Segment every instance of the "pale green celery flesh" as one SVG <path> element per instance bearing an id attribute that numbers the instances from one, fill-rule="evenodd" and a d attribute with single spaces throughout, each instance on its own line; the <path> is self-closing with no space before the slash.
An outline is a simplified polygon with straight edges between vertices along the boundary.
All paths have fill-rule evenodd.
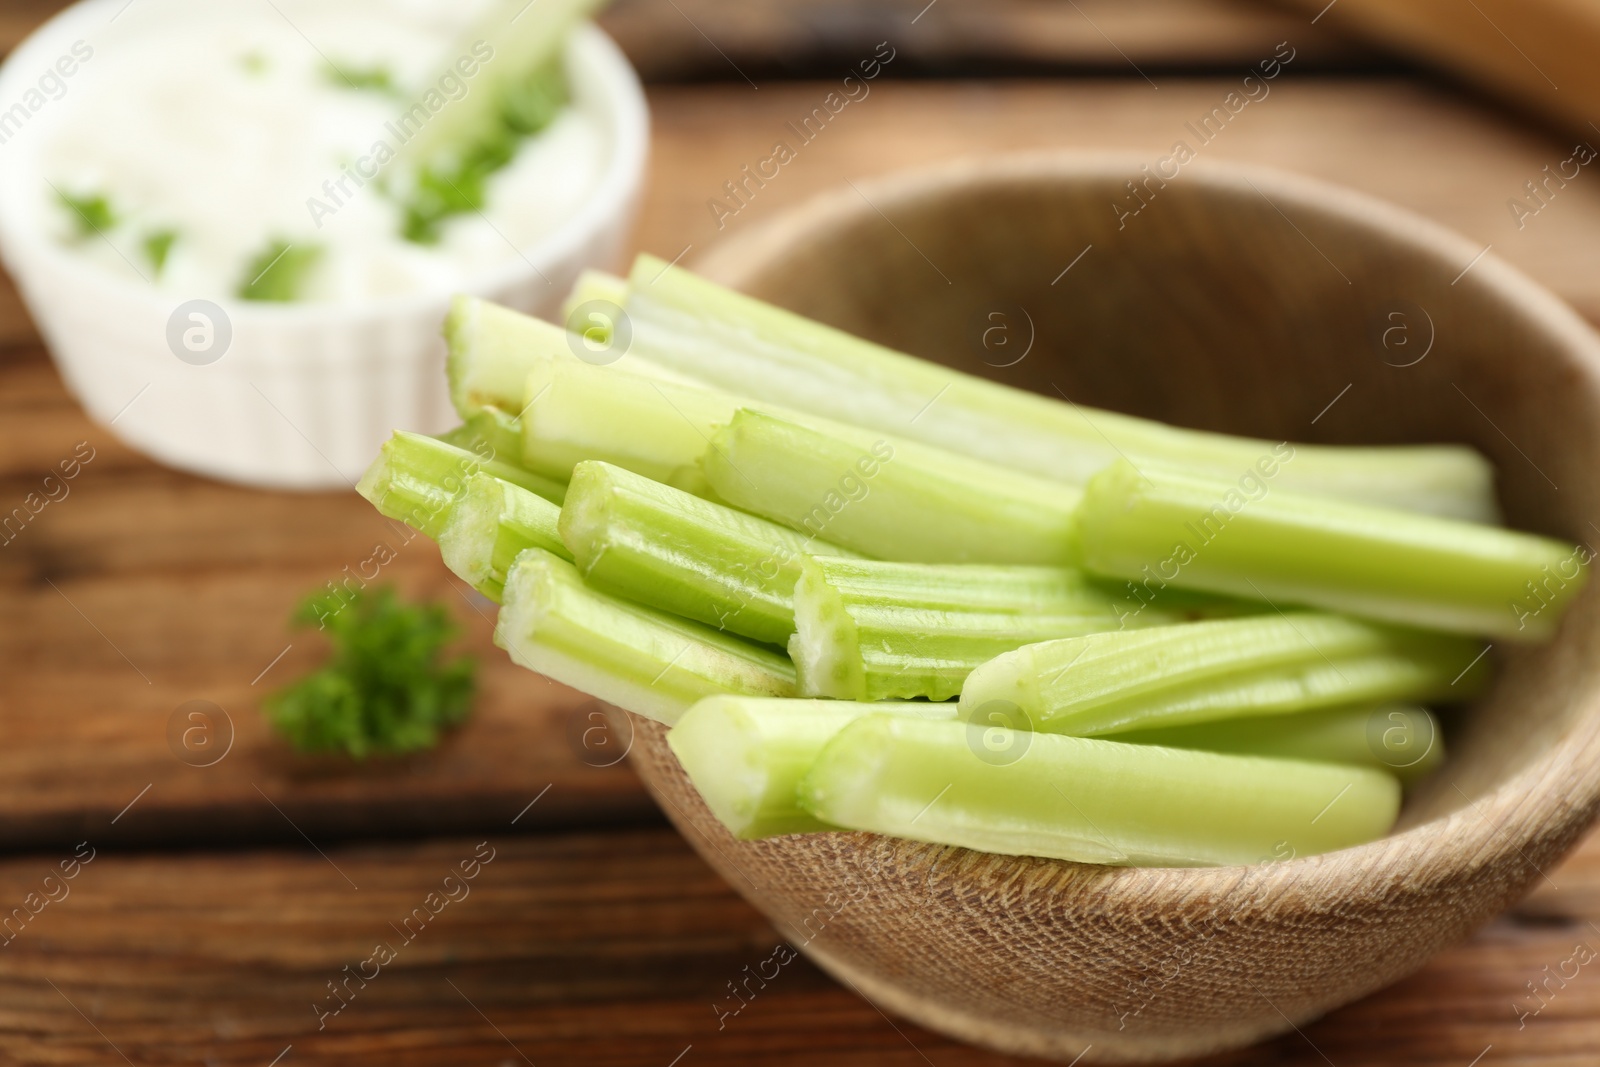
<path id="1" fill-rule="evenodd" d="M 1338 616 L 1306 612 L 1268 615 L 1099 634 L 1034 644 L 1003 654 L 972 671 L 959 698 L 963 717 L 970 721 L 1020 720 L 1041 731 L 1089 736 L 1242 717 L 1282 714 L 1362 703 L 1465 700 L 1480 691 L 1489 671 L 1481 645 L 1468 639 L 1366 623 Z"/>
<path id="2" fill-rule="evenodd" d="M 633 373 L 620 367 L 592 365 L 575 361 L 547 361 L 529 371 L 524 382 L 522 461 L 532 469 L 555 478 L 569 478 L 578 462 L 600 460 L 703 497 L 710 492 L 698 464 L 715 426 L 730 419 L 739 402 L 725 395 Z"/>
<path id="3" fill-rule="evenodd" d="M 1305 712 L 1279 716 L 1245 718 L 1108 735 L 1107 740 L 1230 753 L 1370 766 L 1393 773 L 1406 783 L 1420 780 L 1443 762 L 1444 754 L 1443 738 L 1436 716 L 1422 708 L 1405 703 Z"/>
<path id="4" fill-rule="evenodd" d="M 561 539 L 558 528 L 560 508 L 547 499 L 482 472 L 468 478 L 464 492 L 450 509 L 449 516 L 437 538 L 443 562 L 457 575 L 483 595 L 498 603 L 502 601 L 506 576 L 517 555 L 529 548 L 540 548 L 570 561 L 571 555 Z"/>
<path id="5" fill-rule="evenodd" d="M 463 424 L 439 436 L 440 440 L 476 454 L 481 458 L 492 458 L 525 470 L 520 485 L 559 505 L 563 500 L 566 492 L 565 479 L 556 479 L 527 470 L 521 459 L 522 449 L 522 429 L 520 419 L 497 407 L 485 406 L 464 420 Z"/>
<path id="6" fill-rule="evenodd" d="M 667 735 L 668 744 L 712 811 L 737 839 L 749 840 L 778 835 L 836 829 L 801 810 L 796 787 L 827 741 L 852 721 L 866 714 L 881 713 L 948 719 L 955 715 L 952 706 L 914 702 L 861 704 L 841 701 L 779 699 L 721 696 L 704 699 L 689 709 Z"/>
<path id="7" fill-rule="evenodd" d="M 757 645 L 687 620 L 587 588 L 573 565 L 548 552 L 532 547 L 518 556 L 505 580 L 504 601 L 496 626 L 495 641 L 518 664 L 611 704 L 670 725 L 698 699 L 719 694 L 785 697 L 794 695 L 794 668 L 786 658 Z"/>
<path id="8" fill-rule="evenodd" d="M 475 56 L 483 63 L 465 95 L 453 100 L 404 143 L 398 155 L 405 164 L 419 168 L 453 160 L 496 131 L 506 94 L 516 82 L 557 54 L 573 26 L 603 5 L 607 0 L 541 0 L 533 5 L 524 0 L 500 0 L 489 5 L 440 57 L 439 68 L 428 75 L 432 80 L 451 71 L 462 57 Z M 487 42 L 493 45 L 486 58 L 482 50 Z"/>
<path id="9" fill-rule="evenodd" d="M 474 474 L 484 472 L 540 495 L 561 493 L 562 486 L 518 466 L 420 434 L 396 430 L 359 482 L 356 490 L 387 517 L 405 522 L 429 537 L 437 539 L 453 503 L 464 492 L 467 480 Z"/>
<path id="10" fill-rule="evenodd" d="M 991 728 L 886 715 L 867 715 L 847 725 L 827 743 L 799 785 L 800 806 L 815 818 L 834 825 L 989 852 L 1131 866 L 1185 866 L 1249 864 L 1333 851 L 1379 838 L 1392 826 L 1401 792 L 1394 776 L 1365 767 L 1223 754 Z"/>
<path id="11" fill-rule="evenodd" d="M 1189 465 L 1231 480 L 1240 478 L 1277 447 L 1273 442 L 1184 429 L 1030 393 L 896 352 L 729 290 L 647 255 L 635 261 L 625 306 L 632 324 L 634 352 L 729 392 L 908 437 L 1014 469 L 1077 486 L 1121 456 Z M 1286 487 L 1474 521 L 1496 521 L 1491 467 L 1479 453 L 1462 446 L 1338 447 L 1299 445 L 1278 479 Z"/>
<path id="12" fill-rule="evenodd" d="M 872 557 L 918 562 L 965 563 L 1066 564 L 1069 560 L 1072 517 L 1080 491 L 913 442 L 853 429 L 819 430 L 742 408 L 713 437 L 701 463 L 712 489 L 728 503 Z"/>
<path id="13" fill-rule="evenodd" d="M 1562 609 L 1580 587 L 1591 552 L 1572 543 L 1474 524 L 1292 493 L 1259 478 L 1249 485 L 1200 478 L 1168 467 L 1141 467 L 1120 461 L 1089 481 L 1078 517 L 1077 542 L 1081 565 L 1094 572 L 1125 578 L 1152 576 L 1177 586 L 1258 598 L 1281 604 L 1301 604 L 1416 626 L 1529 641 L 1552 635 Z"/>
<path id="14" fill-rule="evenodd" d="M 794 630 L 793 590 L 801 554 L 843 551 L 771 522 L 703 499 L 603 462 L 585 461 L 574 468 L 569 493 L 560 514 L 560 534 L 586 581 L 597 588 L 761 642 L 783 645 Z"/>
<path id="15" fill-rule="evenodd" d="M 577 353 L 593 351 L 580 336 L 570 335 L 563 328 L 478 298 L 457 295 L 453 300 L 443 328 L 448 349 L 447 375 L 452 403 L 464 420 L 488 405 L 520 416 L 526 400 L 525 391 L 530 373 L 553 362 L 584 364 Z M 605 366 L 665 381 L 688 381 L 684 376 L 656 366 L 638 356 L 623 354 Z M 595 358 L 611 359 L 607 354 Z"/>
<path id="16" fill-rule="evenodd" d="M 1150 595 L 1092 580 L 1071 568 L 961 564 L 927 564 L 820 558 L 803 560 L 794 592 L 794 634 L 788 645 L 801 694 L 861 701 L 924 697 L 937 702 L 957 696 L 967 675 L 981 664 L 1021 646 L 1052 639 L 1127 628 L 1175 624 L 1187 620 L 1243 610 L 1236 602 L 1167 590 Z"/>
<path id="17" fill-rule="evenodd" d="M 627 280 L 600 270 L 586 269 L 580 273 L 562 307 L 561 321 L 570 333 L 591 337 L 600 347 L 608 344 L 613 334 L 614 316 L 610 314 L 601 314 L 594 308 L 587 309 L 582 322 L 574 318 L 585 304 L 600 302 L 610 305 L 619 312 L 626 298 L 628 286 Z"/>
<path id="18" fill-rule="evenodd" d="M 521 411 L 528 371 L 546 361 L 573 358 L 564 329 L 476 297 L 455 296 L 443 327 L 448 349 L 447 375 L 452 403 L 464 420 L 487 404 L 515 413 Z"/>

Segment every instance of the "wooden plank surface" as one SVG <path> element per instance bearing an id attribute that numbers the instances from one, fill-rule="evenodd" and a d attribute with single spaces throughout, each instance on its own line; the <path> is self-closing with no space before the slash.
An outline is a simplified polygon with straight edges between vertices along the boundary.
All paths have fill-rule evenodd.
<path id="1" fill-rule="evenodd" d="M 0 862 L 0 903 L 9 910 L 32 898 L 38 914 L 14 924 L 0 953 L 0 1061 L 27 1064 L 131 1064 L 287 1065 L 371 1062 L 389 1065 L 568 1064 L 657 1067 L 727 1064 L 953 1067 L 1024 1062 L 983 1053 L 887 1017 L 801 960 L 761 968 L 771 981 L 748 985 L 743 1008 L 728 989 L 772 956 L 782 939 L 667 829 L 512 838 L 505 821 L 479 836 L 417 844 L 180 855 L 118 855 L 115 830 L 82 847 Z M 1593 841 L 1524 904 L 1404 982 L 1282 1038 L 1207 1062 L 1217 1067 L 1401 1067 L 1591 1067 L 1600 1021 L 1600 841 Z M 491 858 L 467 881 L 444 879 L 475 856 Z M 70 882 L 45 876 L 90 849 Z M 1549 980 L 1543 1008 L 1527 987 L 1563 970 L 1566 980 Z M 335 998 L 327 983 L 344 984 L 347 966 L 366 976 Z M 368 963 L 380 942 L 394 951 L 392 961 Z M 403 924 L 421 906 L 423 923 Z"/>

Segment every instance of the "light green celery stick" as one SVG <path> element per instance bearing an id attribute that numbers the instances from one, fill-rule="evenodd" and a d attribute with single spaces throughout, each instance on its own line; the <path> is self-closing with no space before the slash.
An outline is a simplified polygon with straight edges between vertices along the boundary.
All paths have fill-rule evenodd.
<path id="1" fill-rule="evenodd" d="M 594 587 L 758 641 L 783 645 L 794 630 L 793 592 L 802 553 L 836 553 L 842 550 L 752 515 L 705 500 L 606 463 L 588 461 L 575 466 L 568 495 L 560 514 L 560 534 L 586 581 Z"/>
<path id="2" fill-rule="evenodd" d="M 626 279 L 599 270 L 587 269 L 580 273 L 562 306 L 561 321 L 569 332 L 590 338 L 602 348 L 609 343 L 614 331 L 616 313 L 620 312 L 627 295 L 628 284 Z M 584 304 L 598 303 L 609 307 L 587 308 L 582 321 L 576 321 L 575 317 Z"/>
<path id="3" fill-rule="evenodd" d="M 713 813 L 738 839 L 749 840 L 778 835 L 836 829 L 800 809 L 796 788 L 824 744 L 848 724 L 868 713 L 898 714 L 935 720 L 954 718 L 954 706 L 921 702 L 872 703 L 717 696 L 700 701 L 688 710 L 668 734 L 667 742 Z"/>
<path id="4" fill-rule="evenodd" d="M 420 434 L 396 430 L 358 482 L 357 491 L 387 517 L 405 522 L 436 540 L 454 501 L 462 494 L 468 477 L 482 471 L 550 499 L 558 499 L 564 492 L 564 486 L 515 465 Z"/>
<path id="5" fill-rule="evenodd" d="M 498 603 L 502 602 L 505 578 L 516 557 L 527 548 L 540 548 L 570 561 L 571 554 L 561 540 L 558 525 L 561 508 L 545 498 L 485 473 L 469 476 L 464 492 L 450 507 L 448 517 L 437 537 L 442 559 L 451 570 L 479 592 Z"/>
<path id="6" fill-rule="evenodd" d="M 522 429 L 520 419 L 497 407 L 486 405 L 464 420 L 463 424 L 439 436 L 440 440 L 474 452 L 481 456 L 502 460 L 513 465 L 525 467 L 521 460 L 522 448 Z M 565 495 L 564 480 L 551 478 L 548 489 L 541 489 L 541 494 L 559 505 Z"/>
<path id="7" fill-rule="evenodd" d="M 794 634 L 788 646 L 801 694 L 861 701 L 923 697 L 938 701 L 957 696 L 968 673 L 999 654 L 1039 641 L 1127 628 L 1174 624 L 1196 618 L 1243 612 L 1243 606 L 1219 598 L 1165 590 L 1146 596 L 1087 578 L 1078 570 L 1055 567 L 901 563 L 851 559 L 814 558 L 802 560 L 800 577 L 793 590 Z"/>
<path id="8" fill-rule="evenodd" d="M 1525 641 L 1541 640 L 1553 634 L 1562 609 L 1580 587 L 1592 551 L 1572 543 L 1468 523 L 1292 493 L 1258 478 L 1249 493 L 1238 483 L 1203 478 L 1168 467 L 1143 466 L 1120 461 L 1089 481 L 1079 515 L 1077 538 L 1082 566 L 1101 574 L 1129 578 L 1152 574 L 1177 586 L 1252 597 L 1285 604 L 1303 604 L 1411 625 Z"/>
<path id="9" fill-rule="evenodd" d="M 524 390 L 530 369 L 545 361 L 572 358 L 565 330 L 551 324 L 479 298 L 457 295 L 453 299 L 443 327 L 448 349 L 447 373 L 452 403 L 464 420 L 485 405 L 495 405 L 509 412 L 519 412 L 524 402 Z"/>
<path id="10" fill-rule="evenodd" d="M 586 460 L 604 461 L 702 497 L 711 493 L 698 463 L 716 426 L 731 419 L 739 401 L 722 394 L 664 381 L 615 367 L 549 360 L 533 368 L 526 377 L 522 421 L 522 459 L 531 468 L 554 478 L 570 478 L 574 466 Z"/>
<path id="11" fill-rule="evenodd" d="M 1362 703 L 1467 699 L 1479 692 L 1489 673 L 1480 644 L 1463 638 L 1372 624 L 1339 616 L 1308 613 L 1276 614 L 1107 633 L 1043 642 L 1005 653 L 972 671 L 961 690 L 960 707 L 967 721 L 1018 720 L 1037 730 L 1088 736 L 1241 717 L 1281 714 Z"/>
<path id="12" fill-rule="evenodd" d="M 447 373 L 452 403 L 464 420 L 486 404 L 520 414 L 527 398 L 525 392 L 530 372 L 550 363 L 580 363 L 577 353 L 591 351 L 583 339 L 547 322 L 475 297 L 455 296 L 445 322 L 444 333 L 448 348 Z M 605 366 L 663 380 L 687 381 L 686 377 L 656 366 L 639 357 L 623 353 Z M 596 358 L 610 360 L 607 354 Z"/>
<path id="13" fill-rule="evenodd" d="M 506 579 L 503 605 L 496 624 L 495 641 L 516 663 L 607 702 L 671 726 L 695 700 L 722 693 L 762 696 L 794 696 L 793 666 L 783 655 L 700 624 L 605 594 L 586 586 L 572 564 L 538 548 L 530 548 L 517 557 Z"/>
<path id="14" fill-rule="evenodd" d="M 1401 789 L 1393 776 L 1370 768 L 1126 744 L 1113 741 L 992 729 L 1004 738 L 978 737 L 968 724 L 872 714 L 848 724 L 827 743 L 799 785 L 800 806 L 818 820 L 838 826 L 1002 854 L 1040 856 L 1089 863 L 1135 866 L 1189 866 L 1245 864 L 1309 855 L 1357 845 L 1383 836 L 1397 816 Z"/>
<path id="15" fill-rule="evenodd" d="M 1404 782 L 1413 782 L 1427 775 L 1444 760 L 1444 747 L 1439 725 L 1432 713 L 1414 705 L 1392 704 L 1333 709 L 1278 716 L 1245 718 L 1115 734 L 1107 740 L 1241 754 L 1371 766 L 1395 774 Z"/>
<path id="16" fill-rule="evenodd" d="M 1188 464 L 1233 481 L 1245 475 L 1278 446 L 1271 442 L 1184 429 L 1027 392 L 894 351 L 729 290 L 648 255 L 635 260 L 625 307 L 632 326 L 634 352 L 729 392 L 916 439 L 1000 465 L 1077 485 L 1120 456 Z M 1282 486 L 1476 521 L 1496 520 L 1491 467 L 1477 452 L 1462 446 L 1344 447 L 1297 445 L 1278 478 Z"/>
<path id="17" fill-rule="evenodd" d="M 448 51 L 442 53 L 430 79 L 454 72 L 461 56 L 475 57 L 481 64 L 466 95 L 451 101 L 402 145 L 398 158 L 411 167 L 450 165 L 478 144 L 493 139 L 503 123 L 502 109 L 519 82 L 558 53 L 573 25 L 603 5 L 604 0 L 499 0 L 489 5 Z"/>
<path id="18" fill-rule="evenodd" d="M 731 504 L 872 557 L 919 562 L 973 562 L 1059 565 L 1069 562 L 1072 515 L 1080 494 L 1076 489 L 914 442 L 851 428 L 822 431 L 743 408 L 714 436 L 701 464 L 713 491 Z"/>

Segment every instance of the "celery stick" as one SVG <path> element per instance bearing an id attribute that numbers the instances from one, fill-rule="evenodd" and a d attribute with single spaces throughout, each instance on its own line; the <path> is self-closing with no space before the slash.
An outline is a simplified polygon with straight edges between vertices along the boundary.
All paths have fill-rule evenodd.
<path id="1" fill-rule="evenodd" d="M 743 408 L 714 437 L 701 462 L 708 481 L 718 495 L 731 504 L 872 557 L 919 562 L 963 562 L 1061 564 L 1068 562 L 1073 511 L 1080 493 L 1075 489 L 913 442 L 850 428 L 822 431 Z"/>
<path id="2" fill-rule="evenodd" d="M 1134 627 L 1167 625 L 1209 615 L 1242 611 L 1234 602 L 1165 590 L 1150 601 L 1088 578 L 1070 568 L 958 564 L 926 564 L 812 557 L 803 561 L 793 595 L 795 632 L 788 645 L 801 694 L 861 701 L 921 697 L 942 701 L 957 696 L 969 672 L 1004 652 L 1045 640 Z"/>
<path id="3" fill-rule="evenodd" d="M 797 785 L 827 741 L 852 721 L 866 714 L 881 713 L 950 720 L 956 714 L 953 706 L 918 702 L 879 703 L 716 696 L 703 699 L 690 708 L 668 734 L 667 742 L 714 814 L 738 839 L 749 840 L 785 834 L 835 829 L 799 808 Z"/>
<path id="4" fill-rule="evenodd" d="M 465 418 L 462 424 L 438 436 L 441 441 L 487 456 L 520 465 L 522 428 L 517 417 L 497 407 L 487 405 Z"/>
<path id="5" fill-rule="evenodd" d="M 1141 468 L 1121 460 L 1088 483 L 1076 533 L 1083 566 L 1097 573 L 1128 578 L 1152 575 L 1178 586 L 1313 606 L 1412 625 L 1519 640 L 1540 640 L 1553 634 L 1562 609 L 1581 585 L 1584 565 L 1594 553 L 1571 543 L 1478 525 L 1287 492 L 1257 479 L 1258 492 L 1246 493 L 1238 482 L 1222 482 L 1155 465 Z"/>
<path id="6" fill-rule="evenodd" d="M 543 497 L 483 472 L 468 477 L 464 491 L 449 509 L 448 517 L 437 537 L 443 562 L 459 577 L 496 603 L 502 602 L 506 576 L 516 557 L 525 549 L 537 547 L 569 561 L 572 557 L 560 538 L 558 524 L 561 508 Z"/>
<path id="7" fill-rule="evenodd" d="M 487 8 L 439 59 L 437 69 L 429 72 L 431 80 L 454 70 L 462 57 L 475 57 L 482 65 L 467 94 L 451 102 L 404 143 L 399 158 L 416 169 L 453 164 L 480 145 L 501 137 L 509 102 L 527 76 L 557 56 L 573 26 L 601 6 L 606 0 L 499 0 Z"/>
<path id="8" fill-rule="evenodd" d="M 589 461 L 576 465 L 567 499 L 560 513 L 560 534 L 586 581 L 596 588 L 762 642 L 782 645 L 794 630 L 793 590 L 801 554 L 843 551 L 765 520 L 697 497 L 605 463 Z"/>
<path id="9" fill-rule="evenodd" d="M 482 471 L 545 497 L 559 499 L 565 487 L 515 465 L 420 434 L 396 431 L 357 484 L 357 491 L 387 517 L 405 522 L 436 540 L 454 501 L 462 494 L 469 476 Z"/>
<path id="10" fill-rule="evenodd" d="M 784 657 L 762 647 L 693 622 L 587 588 L 573 565 L 542 549 L 530 548 L 517 557 L 505 581 L 504 597 L 495 632 L 495 642 L 520 665 L 633 712 L 672 725 L 695 700 L 722 693 L 762 696 L 794 696 L 793 665 Z"/>
<path id="11" fill-rule="evenodd" d="M 1416 782 L 1442 763 L 1445 749 L 1437 720 L 1429 711 L 1413 705 L 1391 704 L 1325 710 L 1278 716 L 1244 718 L 1114 734 L 1107 740 L 1241 754 L 1371 766 L 1394 773 L 1404 782 Z"/>
<path id="12" fill-rule="evenodd" d="M 578 462 L 600 460 L 702 497 L 711 493 L 699 464 L 716 426 L 729 420 L 739 404 L 734 398 L 629 372 L 616 367 L 552 360 L 532 368 L 526 376 L 522 423 L 522 458 L 526 466 L 554 478 L 567 479 Z"/>
<path id="13" fill-rule="evenodd" d="M 720 389 L 873 429 L 884 430 L 1042 477 L 1079 485 L 1121 455 L 1190 465 L 1231 480 L 1239 478 L 1277 447 L 1271 442 L 1179 428 L 1030 393 L 899 353 L 729 290 L 647 255 L 634 262 L 625 308 L 632 324 L 634 352 Z M 1491 467 L 1477 452 L 1463 446 L 1339 447 L 1296 445 L 1279 478 L 1285 487 L 1477 521 L 1495 520 Z"/>
<path id="14" fill-rule="evenodd" d="M 475 297 L 455 296 L 443 328 L 448 348 L 447 373 L 452 403 L 464 420 L 484 405 L 493 405 L 519 415 L 527 399 L 525 394 L 529 373 L 550 363 L 579 363 L 577 353 L 589 351 L 582 339 L 570 335 L 560 327 Z M 607 366 L 662 380 L 684 382 L 690 379 L 626 353 Z"/>
<path id="15" fill-rule="evenodd" d="M 1268 615 L 1091 635 L 1033 644 L 997 657 L 970 673 L 960 695 L 963 718 L 986 722 L 997 708 L 1005 718 L 1019 717 L 1037 730 L 1086 736 L 1241 717 L 1281 714 L 1344 705 L 1406 700 L 1463 700 L 1475 694 L 1486 680 L 1487 667 L 1479 646 L 1468 639 L 1372 624 L 1333 615 L 1306 612 Z"/>
<path id="16" fill-rule="evenodd" d="M 839 826 L 1003 854 L 1040 856 L 1089 863 L 1141 866 L 1242 865 L 1351 847 L 1383 836 L 1396 818 L 1401 790 L 1393 776 L 1369 768 L 1124 744 L 1113 741 L 1007 731 L 1006 758 L 993 758 L 966 724 L 873 714 L 850 723 L 826 744 L 799 786 L 800 806 L 818 820 Z"/>
<path id="17" fill-rule="evenodd" d="M 613 334 L 614 314 L 620 313 L 627 294 L 628 282 L 624 279 L 603 271 L 587 269 L 580 273 L 562 307 L 560 320 L 569 332 L 592 338 L 596 344 L 603 346 L 609 342 Z M 596 308 L 585 309 L 584 321 L 576 321 L 576 317 L 584 305 L 597 302 L 613 306 L 616 312 L 611 315 L 601 314 Z"/>
<path id="18" fill-rule="evenodd" d="M 464 420 L 485 405 L 495 405 L 509 412 L 521 412 L 529 370 L 545 361 L 571 358 L 566 332 L 559 327 L 478 298 L 459 295 L 453 298 L 443 329 L 448 348 L 447 375 L 452 403 Z"/>

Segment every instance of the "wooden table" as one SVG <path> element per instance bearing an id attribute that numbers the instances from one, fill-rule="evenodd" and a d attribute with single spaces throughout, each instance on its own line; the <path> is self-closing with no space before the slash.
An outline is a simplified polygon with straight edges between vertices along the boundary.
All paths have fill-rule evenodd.
<path id="1" fill-rule="evenodd" d="M 367 556 L 389 529 L 353 494 L 294 496 L 226 487 L 153 466 L 88 420 L 65 393 L 13 292 L 0 288 L 0 510 L 9 510 L 83 440 L 96 451 L 66 499 L 50 505 L 0 552 L 0 916 L 25 908 L 0 940 L 0 1061 L 24 1063 L 161 1063 L 630 1064 L 974 1064 L 1000 1061 L 886 1016 L 800 961 L 720 1027 L 713 1006 L 743 967 L 767 956 L 778 936 L 661 821 L 587 698 L 512 667 L 489 643 L 491 609 L 460 586 L 421 539 L 384 570 L 406 593 L 449 601 L 483 667 L 483 695 L 472 721 L 435 753 L 364 766 L 295 757 L 267 734 L 256 706 L 262 695 L 318 662 L 319 642 L 284 626 L 296 598 Z M 1292 40 L 1297 64 L 1204 152 L 1313 174 L 1387 197 L 1469 234 L 1600 320 L 1600 177 L 1584 173 L 1519 230 L 1506 201 L 1572 146 L 1531 121 L 1409 72 L 1305 19 L 1223 2 L 1052 6 L 1013 0 L 980 41 L 970 3 L 944 0 L 912 28 L 919 4 L 882 4 L 867 17 L 834 3 L 718 20 L 710 0 L 669 6 L 632 0 L 609 17 L 656 83 L 654 170 L 637 245 L 667 257 L 690 256 L 828 186 L 915 164 L 1002 150 L 1093 147 L 1155 159 L 1279 40 Z M 1600 1044 L 1600 962 L 1548 983 L 1581 944 L 1600 955 L 1600 840 L 1593 840 L 1519 907 L 1409 980 L 1278 1041 L 1215 1062 L 1233 1064 L 1594 1064 Z M 827 65 L 894 35 L 898 19 L 906 32 L 904 56 L 721 231 L 706 202 L 830 89 Z M 168 740 L 176 709 L 198 699 L 225 711 L 233 745 L 214 766 L 180 760 Z M 485 857 L 467 895 L 405 941 L 395 927 L 474 854 Z M 327 989 L 386 939 L 398 955 L 336 1015 Z M 774 12 L 812 28 L 806 80 L 778 80 L 795 27 L 773 26 Z M 46 874 L 89 854 L 61 899 L 42 904 Z M 0 41 L 47 12 L 43 2 L 0 18 Z M 976 65 L 985 78 L 899 77 Z M 704 44 L 727 32 L 726 58 Z"/>

